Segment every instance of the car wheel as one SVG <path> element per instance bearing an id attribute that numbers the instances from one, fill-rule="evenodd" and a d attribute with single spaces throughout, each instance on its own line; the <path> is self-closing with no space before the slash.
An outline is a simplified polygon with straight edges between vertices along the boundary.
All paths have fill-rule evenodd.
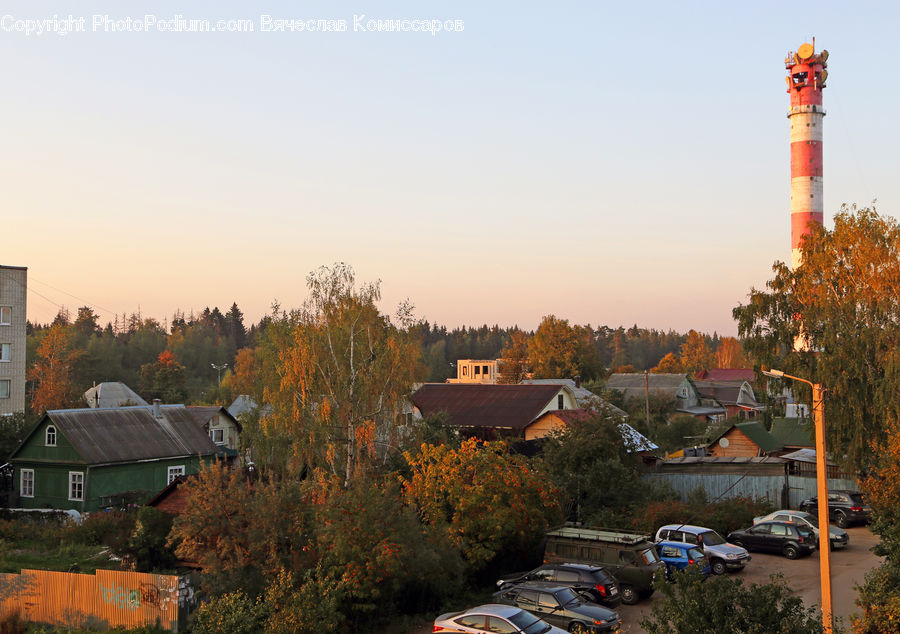
<path id="1" fill-rule="evenodd" d="M 622 602 L 628 605 L 632 605 L 638 603 L 638 594 L 632 586 L 628 585 L 620 585 L 620 590 Z"/>
<path id="2" fill-rule="evenodd" d="M 784 556 L 792 560 L 799 558 L 799 551 L 796 546 L 789 544 L 784 547 L 783 552 Z"/>
<path id="3" fill-rule="evenodd" d="M 839 527 L 843 529 L 847 527 L 849 523 L 847 516 L 843 513 L 837 513 L 836 523 Z"/>
<path id="4" fill-rule="evenodd" d="M 727 569 L 724 561 L 716 559 L 711 562 L 711 566 L 712 572 L 716 575 L 721 575 L 725 573 Z"/>
<path id="5" fill-rule="evenodd" d="M 573 634 L 587 634 L 590 632 L 585 625 L 581 623 L 576 622 L 571 624 L 567 630 Z"/>

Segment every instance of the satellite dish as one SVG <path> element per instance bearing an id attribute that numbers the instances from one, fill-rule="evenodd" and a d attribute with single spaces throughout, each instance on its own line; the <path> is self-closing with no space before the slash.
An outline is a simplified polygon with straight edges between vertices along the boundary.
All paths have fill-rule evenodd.
<path id="1" fill-rule="evenodd" d="M 720 438 L 718 442 L 719 446 L 723 448 L 727 448 L 730 444 L 728 439 L 723 437 L 724 438 Z"/>
<path id="2" fill-rule="evenodd" d="M 799 48 L 797 52 L 798 57 L 802 60 L 809 59 L 813 55 L 814 51 L 814 47 L 808 43 L 803 43 Z"/>

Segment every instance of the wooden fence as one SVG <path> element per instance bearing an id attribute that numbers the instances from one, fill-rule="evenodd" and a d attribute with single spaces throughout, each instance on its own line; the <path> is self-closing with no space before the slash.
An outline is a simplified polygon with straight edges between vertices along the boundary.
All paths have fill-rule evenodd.
<path id="1" fill-rule="evenodd" d="M 103 629 L 118 627 L 129 628 L 156 624 L 173 632 L 185 631 L 188 616 L 197 603 L 190 577 L 105 570 L 97 570 L 94 575 L 38 570 L 22 570 L 20 574 L 0 574 L 0 617 L 17 611 L 25 621 L 65 628 L 80 628 Z"/>

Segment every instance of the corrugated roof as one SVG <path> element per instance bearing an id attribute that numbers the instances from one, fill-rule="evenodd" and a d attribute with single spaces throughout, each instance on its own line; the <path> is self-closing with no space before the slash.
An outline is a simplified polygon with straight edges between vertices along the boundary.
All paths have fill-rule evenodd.
<path id="1" fill-rule="evenodd" d="M 761 423 L 753 421 L 751 422 L 740 423 L 734 426 L 744 434 L 765 452 L 774 451 L 783 447 L 783 445 L 763 427 Z"/>
<path id="2" fill-rule="evenodd" d="M 435 384 L 423 384 L 412 396 L 411 400 L 424 416 L 445 412 L 449 417 L 449 424 L 461 427 L 501 428 L 519 430 L 529 425 L 564 387 L 557 384 L 542 385 L 460 384 L 439 383 Z"/>
<path id="3" fill-rule="evenodd" d="M 620 373 L 611 375 L 607 380 L 605 385 L 606 389 L 621 391 L 626 398 L 642 397 L 648 389 L 650 393 L 668 396 L 676 399 L 676 392 L 687 378 L 685 374 L 664 373 L 656 374 L 651 373 L 646 375 L 642 373 Z"/>
<path id="4" fill-rule="evenodd" d="M 604 409 L 614 414 L 623 418 L 628 418 L 628 413 L 609 403 L 589 390 L 581 386 L 576 386 L 574 379 L 527 379 L 520 382 L 521 384 L 540 385 L 556 384 L 568 387 L 573 393 L 580 408 L 600 410 Z"/>
<path id="5" fill-rule="evenodd" d="M 72 445 L 87 464 L 96 464 L 154 459 L 192 455 L 208 455 L 216 453 L 217 448 L 195 416 L 185 406 L 169 406 L 160 407 L 160 418 L 155 418 L 151 406 L 143 406 L 103 409 L 97 408 L 48 411 L 45 416 Z"/>
<path id="6" fill-rule="evenodd" d="M 806 419 L 796 418 L 774 418 L 771 431 L 772 436 L 776 438 L 784 447 L 814 447 L 813 434 L 814 428 Z"/>
<path id="7" fill-rule="evenodd" d="M 753 383 L 756 377 L 753 368 L 715 368 L 713 369 L 705 370 L 697 373 L 697 378 L 718 381 L 746 381 Z"/>
<path id="8" fill-rule="evenodd" d="M 124 383 L 120 382 L 102 382 L 85 391 L 84 397 L 89 407 L 94 408 L 107 408 L 127 406 L 135 406 L 140 405 L 145 406 L 149 405 L 145 400 Z"/>

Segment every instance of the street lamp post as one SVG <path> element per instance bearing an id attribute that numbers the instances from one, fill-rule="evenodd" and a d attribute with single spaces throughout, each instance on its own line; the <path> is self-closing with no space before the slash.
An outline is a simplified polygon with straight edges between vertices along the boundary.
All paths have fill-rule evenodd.
<path id="1" fill-rule="evenodd" d="M 826 634 L 833 634 L 833 618 L 830 555 L 831 546 L 830 541 L 827 471 L 825 440 L 824 393 L 822 385 L 799 377 L 789 375 L 779 370 L 772 369 L 761 371 L 764 375 L 775 378 L 783 378 L 802 382 L 812 386 L 812 406 L 814 418 L 817 480 L 818 514 L 820 524 L 819 531 L 821 598 L 821 604 L 823 628 Z"/>
<path id="2" fill-rule="evenodd" d="M 218 374 L 218 385 L 221 386 L 221 372 L 228 367 L 227 363 L 220 364 L 210 363 L 211 367 L 217 370 Z"/>

